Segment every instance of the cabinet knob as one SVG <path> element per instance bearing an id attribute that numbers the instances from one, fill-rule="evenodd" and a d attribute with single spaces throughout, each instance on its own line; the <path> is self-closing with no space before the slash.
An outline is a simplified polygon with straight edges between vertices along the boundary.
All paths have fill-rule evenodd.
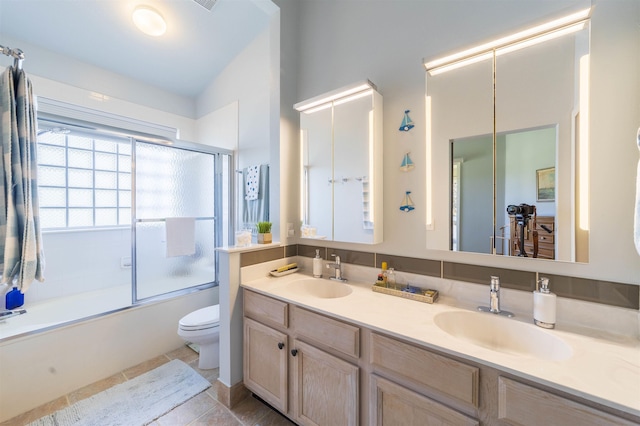
<path id="1" fill-rule="evenodd" d="M 298 351 L 297 349 L 292 349 L 291 352 L 292 356 L 296 357 L 295 356 L 297 355 Z"/>
<path id="2" fill-rule="evenodd" d="M 278 347 L 281 351 L 284 347 L 284 343 L 280 342 L 278 343 Z"/>

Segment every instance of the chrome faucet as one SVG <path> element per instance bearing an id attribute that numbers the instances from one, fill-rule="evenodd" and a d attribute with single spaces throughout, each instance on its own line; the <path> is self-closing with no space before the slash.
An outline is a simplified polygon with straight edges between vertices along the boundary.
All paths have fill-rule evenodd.
<path id="1" fill-rule="evenodd" d="M 335 262 L 333 263 L 328 263 L 326 266 L 328 269 L 333 268 L 335 269 L 335 273 L 333 277 L 330 277 L 331 281 L 332 280 L 343 282 L 345 282 L 348 280 L 346 278 L 342 277 L 341 265 L 341 261 L 340 256 L 333 254 L 330 256 L 335 257 Z"/>
<path id="2" fill-rule="evenodd" d="M 502 311 L 500 308 L 500 281 L 498 276 L 491 276 L 490 289 L 490 302 L 489 307 L 483 306 L 479 306 L 478 309 L 479 311 L 492 313 L 509 317 L 513 317 L 515 315 L 513 313 L 506 311 Z"/>

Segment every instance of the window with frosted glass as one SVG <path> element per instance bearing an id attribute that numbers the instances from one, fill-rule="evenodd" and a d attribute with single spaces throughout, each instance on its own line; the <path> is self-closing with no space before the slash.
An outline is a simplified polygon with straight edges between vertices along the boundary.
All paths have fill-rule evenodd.
<path id="1" fill-rule="evenodd" d="M 126 225 L 131 224 L 131 149 L 129 140 L 114 140 L 71 133 L 57 133 L 53 131 L 43 131 L 38 137 L 38 183 L 41 225 L 43 229 L 60 228 L 78 228 Z"/>

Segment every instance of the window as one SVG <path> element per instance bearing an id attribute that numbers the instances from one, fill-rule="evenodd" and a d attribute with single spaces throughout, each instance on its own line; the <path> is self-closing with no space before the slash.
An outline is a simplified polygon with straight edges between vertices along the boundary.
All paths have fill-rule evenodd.
<path id="1" fill-rule="evenodd" d="M 54 128 L 49 130 L 40 130 L 38 138 L 38 182 L 41 229 L 60 228 L 77 228 L 126 225 L 131 224 L 131 142 L 127 139 L 106 138 L 98 135 L 71 132 L 67 129 Z"/>

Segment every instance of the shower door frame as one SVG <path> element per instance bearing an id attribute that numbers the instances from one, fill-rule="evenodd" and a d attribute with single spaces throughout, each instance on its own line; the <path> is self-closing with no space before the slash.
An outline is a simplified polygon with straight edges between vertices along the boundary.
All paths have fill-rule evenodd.
<path id="1" fill-rule="evenodd" d="M 227 232 L 230 240 L 234 226 L 233 197 L 234 183 L 232 177 L 234 158 L 233 151 L 221 148 L 184 141 L 170 141 L 162 139 L 144 138 L 132 136 L 131 141 L 132 165 L 136 166 L 136 147 L 138 142 L 157 145 L 169 148 L 179 149 L 213 156 L 214 162 L 214 203 L 214 249 L 224 245 L 223 236 L 223 206 L 226 202 L 228 206 L 229 223 Z M 217 249 L 214 253 L 215 271 L 214 281 L 143 298 L 138 298 L 137 279 L 137 238 L 136 233 L 137 225 L 141 220 L 137 220 L 136 209 L 136 194 L 137 190 L 136 179 L 136 173 L 132 171 L 131 192 L 131 230 L 132 234 L 131 247 L 132 268 L 131 273 L 132 306 L 151 301 L 158 300 L 189 293 L 193 291 L 219 286 L 219 253 Z M 229 192 L 226 200 L 223 199 L 223 159 L 226 155 L 228 158 L 227 179 L 229 183 Z"/>

